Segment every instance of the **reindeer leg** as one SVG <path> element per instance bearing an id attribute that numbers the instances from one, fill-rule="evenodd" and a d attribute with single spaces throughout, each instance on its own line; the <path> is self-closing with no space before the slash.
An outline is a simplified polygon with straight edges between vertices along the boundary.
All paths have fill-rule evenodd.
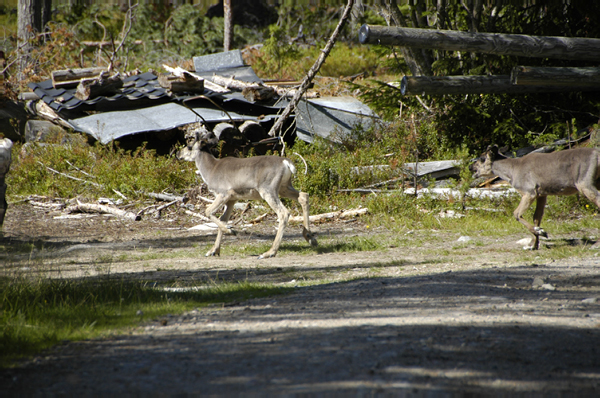
<path id="1" fill-rule="evenodd" d="M 540 227 L 544 212 L 547 199 L 547 196 L 538 196 L 536 203 L 536 208 L 533 219 L 534 221 L 534 229 L 538 234 L 537 242 L 539 246 L 539 236 L 547 238 L 548 236 L 545 230 Z"/>
<path id="2" fill-rule="evenodd" d="M 277 232 L 272 246 L 270 250 L 259 256 L 259 259 L 274 257 L 278 251 L 283 235 L 284 230 L 287 225 L 290 215 L 289 210 L 285 207 L 281 201 L 278 196 L 267 193 L 261 195 L 269 205 L 276 213 L 278 217 L 279 224 Z"/>
<path id="3" fill-rule="evenodd" d="M 576 188 L 598 207 L 600 208 L 600 193 L 593 183 L 587 183 L 585 184 L 576 184 Z"/>
<path id="4" fill-rule="evenodd" d="M 537 250 L 539 246 L 539 234 L 534 227 L 523 218 L 523 215 L 531 205 L 536 199 L 535 196 L 527 193 L 523 193 L 520 203 L 513 213 L 514 217 L 518 221 L 528 229 L 530 233 L 534 235 L 534 237 L 532 240 L 532 245 L 529 247 L 533 250 Z M 537 214 L 537 208 L 536 211 Z"/>
<path id="5" fill-rule="evenodd" d="M 6 211 L 8 206 L 7 202 L 5 198 L 6 194 L 7 186 L 4 182 L 4 178 L 0 179 L 0 236 L 2 236 L 2 227 L 4 220 Z"/>
<path id="6" fill-rule="evenodd" d="M 309 220 L 309 211 L 310 207 L 309 202 L 309 195 L 304 192 L 299 192 L 298 202 L 299 202 L 302 208 L 303 214 L 303 236 L 308 243 L 313 247 L 318 245 L 315 235 L 310 231 Z"/>
<path id="7" fill-rule="evenodd" d="M 297 201 L 301 205 L 303 214 L 303 229 L 302 234 L 306 241 L 313 247 L 318 245 L 315 235 L 310 231 L 309 220 L 309 212 L 310 208 L 309 201 L 309 196 L 307 193 L 298 191 L 290 184 L 284 188 L 280 190 L 279 195 L 282 197 L 288 198 Z"/>
<path id="8" fill-rule="evenodd" d="M 235 202 L 230 200 L 231 195 L 217 195 L 213 203 L 209 206 L 207 208 L 205 212 L 206 216 L 212 220 L 218 227 L 217 237 L 213 246 L 206 254 L 206 256 L 211 256 L 220 255 L 220 247 L 223 234 L 228 232 L 226 223 L 229 218 Z M 225 211 L 220 220 L 214 214 L 223 204 L 227 204 Z"/>

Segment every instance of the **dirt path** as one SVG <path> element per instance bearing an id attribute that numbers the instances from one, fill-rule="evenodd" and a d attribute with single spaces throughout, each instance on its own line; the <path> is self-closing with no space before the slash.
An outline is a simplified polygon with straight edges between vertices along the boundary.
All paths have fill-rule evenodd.
<path id="1" fill-rule="evenodd" d="M 111 263 L 111 272 L 123 272 L 133 278 L 200 280 L 217 276 L 233 280 L 263 280 L 297 287 L 288 295 L 193 311 L 182 316 L 153 320 L 127 334 L 96 341 L 68 342 L 11 369 L 0 371 L 0 396 L 96 395 L 119 394 L 142 395 L 270 395 L 363 396 L 384 395 L 448 397 L 468 392 L 512 396 L 598 396 L 600 392 L 600 259 L 592 249 L 583 258 L 552 261 L 545 258 L 526 263 L 510 260 L 516 237 L 469 246 L 450 255 L 436 255 L 436 245 L 453 246 L 458 237 L 439 234 L 430 244 L 418 237 L 431 231 L 415 232 L 416 246 L 391 247 L 382 253 L 366 252 L 339 253 L 332 249 L 313 255 L 296 255 L 289 247 L 273 259 L 262 260 L 234 255 L 213 259 L 189 256 L 197 243 L 208 244 L 213 236 L 192 236 L 179 221 L 157 222 L 148 221 L 147 227 L 108 222 L 101 232 L 101 220 L 61 221 L 44 212 L 32 215 L 27 226 L 19 226 L 7 216 L 5 241 L 15 242 L 35 232 L 35 225 L 44 225 L 43 234 L 36 230 L 47 252 L 43 261 L 33 261 L 39 251 L 28 253 L 29 272 L 56 272 L 56 264 L 67 264 L 61 276 L 107 272 L 93 258 L 142 252 L 168 253 L 170 257 Z M 374 233 L 359 223 L 317 226 L 320 236 L 367 236 Z M 304 245 L 297 227 L 283 238 Z M 301 279 L 330 281 L 316 286 L 300 286 Z M 267 232 L 248 235 L 249 240 L 271 239 Z M 11 271 L 26 267 L 12 256 Z"/>

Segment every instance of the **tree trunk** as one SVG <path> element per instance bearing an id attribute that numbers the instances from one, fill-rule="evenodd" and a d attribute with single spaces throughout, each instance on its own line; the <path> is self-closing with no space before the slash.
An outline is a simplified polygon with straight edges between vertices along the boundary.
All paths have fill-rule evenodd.
<path id="1" fill-rule="evenodd" d="M 224 12 L 224 51 L 230 51 L 232 47 L 233 29 L 233 20 L 231 4 L 231 0 L 223 0 Z"/>
<path id="2" fill-rule="evenodd" d="M 400 51 L 412 75 L 418 76 L 423 75 L 432 75 L 431 64 L 428 60 L 427 54 L 424 53 L 425 50 L 414 49 L 410 47 L 400 47 Z M 383 11 L 384 16 L 389 27 L 390 26 L 395 26 L 406 27 L 407 25 L 406 21 L 399 8 L 395 0 L 390 1 L 385 3 Z"/>
<path id="3" fill-rule="evenodd" d="M 18 49 L 17 54 L 19 59 L 18 64 L 17 77 L 19 81 L 24 79 L 24 74 L 31 61 L 31 56 L 32 46 L 31 41 L 35 36 L 36 32 L 35 9 L 35 0 L 18 0 L 18 16 L 17 39 Z"/>

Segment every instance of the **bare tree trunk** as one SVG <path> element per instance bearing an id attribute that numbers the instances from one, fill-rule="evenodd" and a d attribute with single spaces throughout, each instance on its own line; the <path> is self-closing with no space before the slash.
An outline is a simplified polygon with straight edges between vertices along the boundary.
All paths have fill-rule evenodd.
<path id="1" fill-rule="evenodd" d="M 36 8 L 36 14 L 39 12 L 39 25 L 36 25 L 36 29 L 40 32 L 45 31 L 46 25 L 52 18 L 51 11 L 52 13 L 52 0 L 40 0 Z M 39 11 L 37 9 L 39 6 Z"/>
<path id="2" fill-rule="evenodd" d="M 19 81 L 24 79 L 24 72 L 31 61 L 30 56 L 32 49 L 31 41 L 35 36 L 36 32 L 35 9 L 35 0 L 18 0 L 18 26 L 17 35 L 18 49 L 17 53 L 19 58 L 18 65 L 17 77 Z"/>
<path id="3" fill-rule="evenodd" d="M 325 48 L 323 48 L 317 60 L 308 72 L 296 93 L 281 115 L 274 124 L 269 132 L 269 136 L 282 136 L 281 131 L 284 122 L 295 109 L 298 103 L 322 65 L 332 49 L 337 38 L 342 28 L 346 21 L 350 16 L 352 8 L 353 8 L 354 0 L 348 0 L 348 1 L 340 21 L 326 44 Z"/>
<path id="4" fill-rule="evenodd" d="M 233 21 L 231 4 L 231 0 L 223 0 L 224 14 L 224 51 L 230 51 L 232 46 L 233 30 Z"/>
<path id="5" fill-rule="evenodd" d="M 424 55 L 422 50 L 409 47 L 400 47 L 400 51 L 412 75 L 417 76 L 425 75 L 428 76 L 432 75 L 431 64 Z M 407 27 L 407 23 L 398 6 L 396 0 L 392 0 L 383 2 L 382 10 L 388 26 L 394 26 Z M 415 19 L 414 23 L 418 23 Z"/>

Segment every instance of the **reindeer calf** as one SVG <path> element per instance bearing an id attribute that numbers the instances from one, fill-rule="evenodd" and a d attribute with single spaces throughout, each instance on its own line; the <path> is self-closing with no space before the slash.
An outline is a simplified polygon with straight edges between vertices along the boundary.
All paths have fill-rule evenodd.
<path id="1" fill-rule="evenodd" d="M 279 226 L 271 249 L 258 258 L 266 258 L 275 256 L 281 243 L 284 230 L 287 225 L 290 215 L 289 211 L 280 200 L 280 196 L 298 201 L 302 207 L 303 215 L 303 237 L 313 246 L 317 246 L 317 241 L 309 228 L 309 198 L 307 193 L 297 191 L 292 185 L 292 177 L 295 172 L 295 168 L 289 159 L 276 156 L 259 156 L 247 158 L 226 157 L 218 160 L 208 150 L 217 143 L 217 138 L 203 126 L 202 128 L 186 132 L 185 136 L 187 146 L 178 152 L 178 158 L 189 161 L 194 161 L 198 170 L 209 190 L 215 194 L 215 200 L 206 210 L 206 214 L 218 227 L 217 237 L 214 246 L 207 252 L 206 256 L 219 255 L 222 235 L 227 232 L 226 224 L 231 214 L 234 204 L 239 200 L 248 199 L 257 200 L 263 198 L 278 216 Z M 225 204 L 225 209 L 219 220 L 213 214 Z"/>
<path id="2" fill-rule="evenodd" d="M 598 191 L 600 175 L 600 150 L 589 148 L 581 148 L 566 150 L 550 153 L 531 153 L 521 158 L 499 158 L 498 147 L 494 146 L 488 149 L 471 167 L 475 177 L 487 177 L 495 175 L 510 183 L 522 196 L 520 203 L 514 212 L 514 217 L 525 226 L 534 237 L 530 248 L 536 251 L 539 247 L 539 236 L 547 237 L 547 233 L 540 227 L 548 195 L 571 195 L 580 192 L 600 208 L 600 192 Z M 523 219 L 523 215 L 535 200 L 536 206 L 533 219 L 533 226 Z"/>

